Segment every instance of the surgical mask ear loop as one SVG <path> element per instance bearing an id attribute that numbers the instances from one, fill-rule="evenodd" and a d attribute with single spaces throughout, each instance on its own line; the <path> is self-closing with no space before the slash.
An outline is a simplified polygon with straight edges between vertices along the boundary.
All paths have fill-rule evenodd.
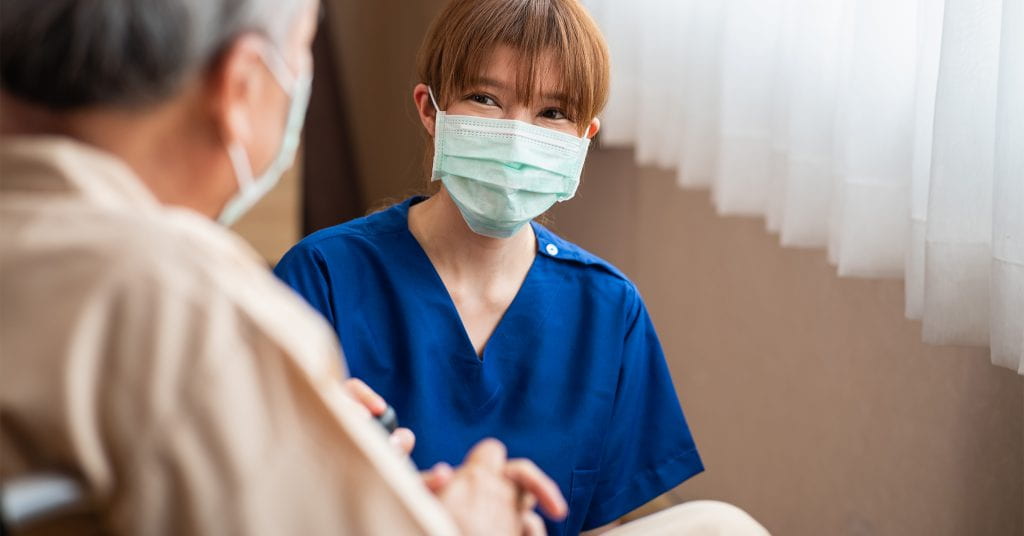
<path id="1" fill-rule="evenodd" d="M 277 49 L 270 45 L 260 50 L 261 57 L 274 78 L 290 99 L 294 99 L 296 77 L 290 72 L 282 55 Z M 239 141 L 232 141 L 227 146 L 228 156 L 234 165 L 239 191 L 245 190 L 255 182 L 255 176 L 247 152 Z"/>
<path id="2" fill-rule="evenodd" d="M 275 46 L 266 46 L 260 51 L 265 64 L 280 86 L 289 97 L 294 97 L 297 77 L 289 68 L 285 59 L 281 52 Z"/>
<path id="3" fill-rule="evenodd" d="M 233 224 L 276 184 L 284 170 L 290 166 L 308 102 L 311 78 L 309 74 L 297 76 L 291 73 L 284 58 L 275 47 L 266 47 L 261 52 L 261 57 L 274 78 L 291 101 L 285 123 L 285 130 L 277 153 L 267 169 L 259 178 L 255 177 L 247 152 L 242 144 L 237 140 L 227 143 L 227 152 L 233 167 L 238 185 L 238 190 L 222 209 L 217 219 L 226 226 Z"/>
<path id="4" fill-rule="evenodd" d="M 428 94 L 432 103 L 434 107 L 436 112 L 441 112 L 441 111 L 437 103 L 431 88 L 432 87 L 428 86 Z"/>
<path id="5" fill-rule="evenodd" d="M 247 153 L 239 141 L 232 141 L 227 146 L 227 152 L 230 159 L 234 165 L 236 180 L 239 187 L 239 191 L 245 190 L 254 183 L 254 176 L 250 162 Z"/>

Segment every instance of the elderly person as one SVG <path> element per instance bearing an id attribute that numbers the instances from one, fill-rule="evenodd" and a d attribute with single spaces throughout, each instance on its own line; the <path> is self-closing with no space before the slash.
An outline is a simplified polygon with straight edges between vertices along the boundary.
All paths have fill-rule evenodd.
<path id="1" fill-rule="evenodd" d="M 86 500 L 90 514 L 66 529 L 124 534 L 388 534 L 517 533 L 542 526 L 532 507 L 538 501 L 549 516 L 563 517 L 566 507 L 555 485 L 526 460 L 507 460 L 503 445 L 492 440 L 475 446 L 460 469 L 439 467 L 423 480 L 368 414 L 383 404 L 359 385 L 363 406 L 343 390 L 344 365 L 333 332 L 321 318 L 268 272 L 258 257 L 236 236 L 213 221 L 232 222 L 270 188 L 292 161 L 310 88 L 312 40 L 319 6 L 311 0 L 3 0 L 0 39 L 3 83 L 0 160 L 0 297 L 2 301 L 0 399 L 0 472 L 5 486 L 33 473 L 56 472 L 73 478 Z"/>

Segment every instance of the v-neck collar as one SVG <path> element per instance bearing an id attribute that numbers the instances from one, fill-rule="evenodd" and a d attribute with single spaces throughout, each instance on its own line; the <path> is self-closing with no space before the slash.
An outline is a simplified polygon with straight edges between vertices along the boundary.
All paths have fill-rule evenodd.
<path id="1" fill-rule="evenodd" d="M 405 239 L 410 241 L 419 261 L 428 268 L 431 282 L 445 298 L 445 312 L 451 322 L 458 326 L 460 345 L 457 358 L 480 365 L 489 360 L 488 356 L 498 351 L 493 349 L 496 342 L 504 339 L 506 319 L 520 307 L 524 294 L 528 292 L 534 278 L 540 254 L 535 255 L 524 279 L 509 305 L 505 310 L 484 346 L 482 354 L 477 354 L 471 338 L 450 292 L 429 256 L 409 228 L 408 221 L 411 206 L 428 199 L 425 197 L 413 197 L 398 206 Z M 537 244 L 540 245 L 540 237 L 536 236 Z"/>

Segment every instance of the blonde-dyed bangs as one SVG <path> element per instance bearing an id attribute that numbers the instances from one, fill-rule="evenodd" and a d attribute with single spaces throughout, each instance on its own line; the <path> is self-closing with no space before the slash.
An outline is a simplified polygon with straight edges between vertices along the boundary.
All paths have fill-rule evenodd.
<path id="1" fill-rule="evenodd" d="M 604 39 L 593 20 L 577 0 L 452 0 L 432 25 L 420 50 L 418 61 L 418 75 L 421 82 L 432 87 L 442 110 L 465 92 L 482 76 L 491 57 L 497 47 L 505 45 L 518 54 L 515 92 L 519 101 L 531 105 L 538 90 L 537 81 L 549 53 L 552 67 L 561 71 L 561 87 L 552 89 L 565 96 L 566 115 L 575 123 L 581 133 L 602 110 L 607 100 L 609 80 L 609 56 Z"/>

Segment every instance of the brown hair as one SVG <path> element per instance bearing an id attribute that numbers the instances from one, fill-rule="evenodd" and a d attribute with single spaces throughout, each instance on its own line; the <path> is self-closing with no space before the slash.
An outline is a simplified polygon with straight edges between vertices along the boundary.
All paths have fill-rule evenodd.
<path id="1" fill-rule="evenodd" d="M 442 110 L 446 109 L 459 93 L 466 91 L 479 74 L 497 46 L 506 45 L 519 54 L 519 70 L 517 74 L 516 95 L 521 102 L 531 104 L 534 95 L 539 59 L 542 54 L 552 52 L 555 68 L 561 70 L 563 88 L 559 88 L 566 97 L 566 114 L 582 133 L 603 108 L 607 100 L 609 81 L 609 56 L 605 42 L 595 23 L 578 0 L 452 0 L 433 23 L 421 48 L 418 59 L 418 74 L 420 81 L 432 88 Z"/>

